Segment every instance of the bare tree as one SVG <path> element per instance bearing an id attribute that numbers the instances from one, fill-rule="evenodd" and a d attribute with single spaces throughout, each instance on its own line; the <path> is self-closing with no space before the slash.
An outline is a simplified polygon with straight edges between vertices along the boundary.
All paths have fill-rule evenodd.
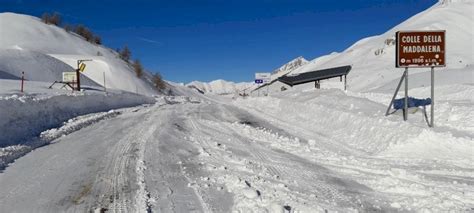
<path id="1" fill-rule="evenodd" d="M 41 19 L 44 23 L 49 24 L 49 19 L 50 21 L 51 15 L 50 14 L 45 12 L 45 13 L 42 14 Z"/>
<path id="2" fill-rule="evenodd" d="M 100 40 L 102 40 L 100 36 L 96 35 L 94 37 L 94 43 L 100 45 L 102 44 L 102 41 Z"/>
<path id="3" fill-rule="evenodd" d="M 65 24 L 63 27 L 65 31 L 69 32 L 74 30 L 74 27 L 73 26 L 69 24 Z"/>
<path id="4" fill-rule="evenodd" d="M 132 65 L 136 74 L 137 77 L 141 77 L 143 74 L 143 67 L 139 60 L 137 58 L 133 63 Z"/>
<path id="5" fill-rule="evenodd" d="M 155 88 L 159 89 L 157 90 L 162 90 L 166 88 L 166 84 L 162 78 L 162 77 L 159 72 L 157 72 L 153 74 L 153 76 L 152 80 L 154 84 Z"/>
<path id="6" fill-rule="evenodd" d="M 59 13 L 58 12 L 54 12 L 52 16 L 50 17 L 49 22 L 51 24 L 58 26 L 60 25 L 62 20 L 61 21 L 61 17 Z"/>
<path id="7" fill-rule="evenodd" d="M 127 62 L 129 61 L 131 56 L 131 52 L 128 47 L 129 46 L 124 46 L 124 48 L 120 51 L 119 55 L 120 53 L 120 58 Z"/>
<path id="8" fill-rule="evenodd" d="M 94 40 L 94 35 L 92 33 L 88 28 L 81 24 L 80 24 L 76 26 L 74 30 L 75 33 L 83 37 L 86 41 L 93 42 Z"/>

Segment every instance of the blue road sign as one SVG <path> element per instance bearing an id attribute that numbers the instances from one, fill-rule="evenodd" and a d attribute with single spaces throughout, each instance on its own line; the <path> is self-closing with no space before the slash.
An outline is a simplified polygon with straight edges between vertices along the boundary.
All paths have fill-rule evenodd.
<path id="1" fill-rule="evenodd" d="M 263 82 L 263 80 L 261 79 L 256 79 L 255 82 L 257 84 L 262 84 Z"/>

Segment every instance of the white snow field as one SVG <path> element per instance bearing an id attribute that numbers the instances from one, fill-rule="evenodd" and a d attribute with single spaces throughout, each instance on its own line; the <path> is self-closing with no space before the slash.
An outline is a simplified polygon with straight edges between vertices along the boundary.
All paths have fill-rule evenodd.
<path id="1" fill-rule="evenodd" d="M 115 89 L 105 93 L 100 86 L 92 85 L 82 92 L 73 92 L 58 88 L 48 89 L 49 82 L 27 81 L 25 94 L 19 92 L 18 70 L 33 65 L 13 62 L 12 57 L 32 58 L 30 62 L 54 71 L 44 73 L 54 77 L 57 70 L 68 69 L 80 52 L 61 52 L 56 44 L 22 52 L 31 45 L 13 44 L 13 48 L 0 52 L 0 66 L 0 212 L 283 212 L 474 212 L 474 80 L 472 40 L 474 36 L 472 25 L 473 1 L 444 0 L 385 34 L 360 41 L 344 52 L 321 57 L 307 63 L 303 59 L 275 74 L 303 72 L 350 62 L 354 68 L 349 75 L 349 89 L 345 92 L 339 79 L 322 82 L 322 89 L 314 89 L 312 83 L 279 91 L 280 85 L 274 83 L 267 97 L 243 97 L 224 95 L 235 91 L 235 84 L 223 82 L 200 87 L 208 91 L 203 94 L 183 84 L 170 83 L 174 96 L 147 97 Z M 447 29 L 448 66 L 436 71 L 435 125 L 433 129 L 427 126 L 420 109 L 412 109 L 406 122 L 399 111 L 385 117 L 385 112 L 402 71 L 393 68 L 393 45 L 384 45 L 385 40 L 392 37 L 395 29 Z M 410 72 L 410 96 L 425 98 L 430 94 L 429 73 L 421 69 Z M 115 64 L 95 57 L 91 67 L 103 71 Z M 20 18 L 37 26 L 39 20 L 26 16 Z M 63 33 L 54 27 L 38 25 L 50 32 Z M 0 20 L 4 17 L 19 17 L 12 14 L 0 14 Z M 95 75 L 86 75 L 100 85 Z"/>

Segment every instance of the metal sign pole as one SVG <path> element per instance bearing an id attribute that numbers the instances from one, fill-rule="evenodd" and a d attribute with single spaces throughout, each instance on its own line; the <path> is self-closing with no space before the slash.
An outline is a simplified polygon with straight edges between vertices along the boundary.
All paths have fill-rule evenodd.
<path id="1" fill-rule="evenodd" d="M 402 75 L 402 76 L 398 84 L 394 94 L 388 107 L 385 116 L 389 115 L 390 110 L 397 95 L 401 86 L 401 85 L 403 82 L 405 78 L 405 71 Z"/>
<path id="2" fill-rule="evenodd" d="M 405 70 L 405 93 L 404 110 L 404 120 L 406 121 L 408 118 L 408 67 L 406 67 Z"/>
<path id="3" fill-rule="evenodd" d="M 431 127 L 434 127 L 434 67 L 431 67 Z"/>

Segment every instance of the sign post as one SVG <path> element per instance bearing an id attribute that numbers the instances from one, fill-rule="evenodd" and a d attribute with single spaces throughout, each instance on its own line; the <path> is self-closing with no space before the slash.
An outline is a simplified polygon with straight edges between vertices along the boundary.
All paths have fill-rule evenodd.
<path id="1" fill-rule="evenodd" d="M 434 127 L 434 67 L 446 67 L 445 50 L 445 46 L 446 42 L 445 37 L 446 31 L 400 31 L 396 32 L 396 68 L 405 68 L 405 71 L 393 97 L 386 114 L 387 114 L 395 99 L 402 81 L 405 80 L 405 87 L 404 120 L 407 120 L 408 100 L 408 68 L 420 68 L 431 67 L 431 118 L 430 127 Z"/>
<path id="2" fill-rule="evenodd" d="M 408 69 L 406 66 L 404 74 L 405 76 L 405 93 L 404 110 L 404 120 L 406 121 L 408 118 Z"/>
<path id="3" fill-rule="evenodd" d="M 431 123 L 431 127 L 434 127 L 434 67 L 431 67 Z"/>
<path id="4" fill-rule="evenodd" d="M 267 84 L 271 82 L 271 73 L 255 73 L 255 83 L 259 85 L 260 84 Z M 270 85 L 267 85 L 267 96 L 269 92 L 268 86 Z M 258 96 L 259 94 L 260 88 L 259 90 L 258 88 Z"/>
<path id="5" fill-rule="evenodd" d="M 77 82 L 77 77 L 75 72 L 63 72 L 62 75 L 62 82 L 68 83 Z"/>
<path id="6" fill-rule="evenodd" d="M 82 60 L 77 60 L 77 64 L 76 75 L 77 84 L 76 88 L 78 92 L 79 91 L 81 90 L 80 77 L 80 72 L 84 72 L 85 68 L 86 68 L 86 64 L 82 62 L 88 61 L 92 61 L 92 59 L 84 59 Z"/>

